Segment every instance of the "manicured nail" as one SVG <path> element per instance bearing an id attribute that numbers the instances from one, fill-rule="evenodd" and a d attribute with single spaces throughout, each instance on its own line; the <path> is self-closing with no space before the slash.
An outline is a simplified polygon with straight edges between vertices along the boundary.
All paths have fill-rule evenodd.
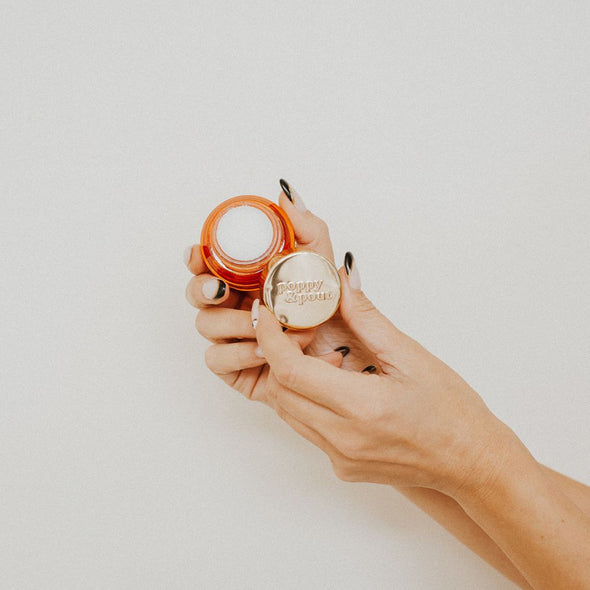
<path id="1" fill-rule="evenodd" d="M 281 178 L 279 181 L 281 187 L 288 199 L 293 203 L 293 199 L 291 195 L 290 190 L 289 184 L 285 180 Z"/>
<path id="2" fill-rule="evenodd" d="M 377 367 L 373 365 L 370 365 L 366 367 L 360 372 L 366 373 L 373 374 L 377 372 Z"/>
<path id="3" fill-rule="evenodd" d="M 255 350 L 255 354 L 256 356 L 261 358 L 265 358 L 264 352 L 262 350 L 260 346 L 258 346 Z"/>
<path id="4" fill-rule="evenodd" d="M 223 297 L 226 291 L 226 284 L 224 281 L 217 279 L 211 279 L 203 283 L 202 290 L 203 295 L 208 299 L 213 300 L 219 299 Z"/>
<path id="5" fill-rule="evenodd" d="M 192 245 L 187 247 L 184 251 L 183 257 L 185 266 L 189 265 L 192 253 Z"/>
<path id="6" fill-rule="evenodd" d="M 299 211 L 303 212 L 308 211 L 302 199 L 295 189 L 284 179 L 280 179 L 279 182 L 281 187 L 291 202 Z"/>
<path id="7" fill-rule="evenodd" d="M 340 352 L 342 355 L 342 357 L 346 357 L 349 353 L 350 352 L 350 348 L 347 346 L 341 346 L 333 350 L 337 351 L 335 352 Z"/>
<path id="8" fill-rule="evenodd" d="M 259 306 L 260 302 L 258 298 L 253 301 L 253 302 L 251 310 L 251 318 L 252 326 L 255 330 L 256 329 L 259 318 Z"/>
<path id="9" fill-rule="evenodd" d="M 344 260 L 344 264 L 345 270 L 349 280 L 349 284 L 352 288 L 357 290 L 361 288 L 361 283 L 360 276 L 356 262 L 352 253 L 349 250 L 345 255 Z"/>

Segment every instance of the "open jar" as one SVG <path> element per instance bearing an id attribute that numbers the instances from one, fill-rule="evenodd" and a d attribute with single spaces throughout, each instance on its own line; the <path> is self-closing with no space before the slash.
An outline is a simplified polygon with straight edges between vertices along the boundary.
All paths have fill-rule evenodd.
<path id="1" fill-rule="evenodd" d="M 317 253 L 297 248 L 293 226 L 284 210 L 277 204 L 260 196 L 244 195 L 227 199 L 215 208 L 206 219 L 201 232 L 201 251 L 203 259 L 212 274 L 223 280 L 232 288 L 242 291 L 260 291 L 260 298 L 282 325 L 294 329 L 304 329 L 314 327 L 328 320 L 338 310 L 341 294 L 341 283 L 337 270 L 329 260 Z"/>

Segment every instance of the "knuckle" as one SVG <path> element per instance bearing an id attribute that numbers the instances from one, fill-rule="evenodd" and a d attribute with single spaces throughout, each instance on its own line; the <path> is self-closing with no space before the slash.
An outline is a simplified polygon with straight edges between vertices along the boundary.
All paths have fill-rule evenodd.
<path id="1" fill-rule="evenodd" d="M 275 365 L 274 371 L 277 381 L 286 387 L 290 388 L 295 385 L 297 378 L 297 373 L 294 363 L 283 362 L 276 366 Z"/>
<path id="2" fill-rule="evenodd" d="M 189 304 L 193 305 L 191 306 L 196 306 L 196 303 L 193 294 L 194 276 L 187 284 L 185 290 L 185 297 Z"/>
<path id="3" fill-rule="evenodd" d="M 207 333 L 208 319 L 206 312 L 206 310 L 199 310 L 195 319 L 195 326 L 198 333 L 206 338 Z"/>
<path id="4" fill-rule="evenodd" d="M 361 458 L 361 449 L 356 439 L 345 437 L 338 445 L 338 449 L 343 455 L 349 459 L 353 460 L 357 460 Z"/>
<path id="5" fill-rule="evenodd" d="M 329 229 L 328 225 L 325 220 L 321 218 L 316 216 L 316 226 L 318 234 L 322 235 L 326 235 L 329 234 Z"/>
<path id="6" fill-rule="evenodd" d="M 214 344 L 214 345 L 208 347 L 205 351 L 204 356 L 205 364 L 211 371 L 215 372 L 216 363 L 218 350 L 218 345 Z"/>
<path id="7" fill-rule="evenodd" d="M 372 301 L 361 292 L 358 295 L 358 299 L 356 305 L 356 309 L 358 312 L 365 313 L 377 314 L 379 313 Z"/>
<path id="8" fill-rule="evenodd" d="M 245 366 L 251 361 L 254 356 L 254 348 L 256 345 L 255 343 L 252 345 L 245 343 L 242 344 L 244 345 L 238 344 L 237 360 L 240 366 Z"/>
<path id="9" fill-rule="evenodd" d="M 349 463 L 341 461 L 332 461 L 332 467 L 336 477 L 342 481 L 349 482 L 354 482 L 359 481 L 357 472 Z"/>

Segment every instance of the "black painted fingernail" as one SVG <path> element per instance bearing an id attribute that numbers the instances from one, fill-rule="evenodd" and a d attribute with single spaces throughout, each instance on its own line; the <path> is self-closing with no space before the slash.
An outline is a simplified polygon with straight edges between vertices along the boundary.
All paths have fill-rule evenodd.
<path id="1" fill-rule="evenodd" d="M 291 194 L 291 190 L 287 181 L 281 178 L 279 181 L 281 187 L 287 197 L 291 202 L 292 203 L 294 202 L 293 198 Z"/>
<path id="2" fill-rule="evenodd" d="M 353 254 L 349 251 L 345 252 L 344 263 L 345 270 L 347 275 L 350 276 L 354 262 L 354 258 Z"/>
<path id="3" fill-rule="evenodd" d="M 283 326 L 282 329 L 283 333 L 284 332 L 288 329 L 286 326 Z"/>
<path id="4" fill-rule="evenodd" d="M 226 283 L 222 280 L 211 278 L 204 283 L 202 287 L 202 292 L 206 298 L 212 300 L 216 300 L 223 297 L 226 292 Z"/>
<path id="5" fill-rule="evenodd" d="M 366 373 L 373 374 L 377 372 L 377 367 L 373 365 L 370 365 L 366 367 L 360 372 Z"/>
<path id="6" fill-rule="evenodd" d="M 221 280 L 219 280 L 219 284 L 218 289 L 214 297 L 214 299 L 218 299 L 222 298 L 225 294 L 226 292 L 227 286 L 225 282 Z"/>
<path id="7" fill-rule="evenodd" d="M 341 353 L 343 357 L 346 357 L 348 353 L 349 355 L 350 349 L 348 346 L 341 346 L 333 350 Z"/>

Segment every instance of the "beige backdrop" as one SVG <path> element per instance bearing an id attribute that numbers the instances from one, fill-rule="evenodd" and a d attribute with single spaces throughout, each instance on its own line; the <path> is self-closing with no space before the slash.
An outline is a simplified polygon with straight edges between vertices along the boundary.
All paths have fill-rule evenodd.
<path id="1" fill-rule="evenodd" d="M 330 222 L 339 263 L 346 249 L 354 251 L 366 292 L 404 329 L 457 369 L 544 462 L 590 484 L 590 241 L 590 35 L 588 3 L 317 1 L 47 2 L 3 1 L 0 22 L 0 310 L 0 566 L 3 589 L 245 589 L 507 589 L 512 586 L 389 487 L 341 482 L 332 474 L 328 458 L 294 433 L 267 408 L 248 403 L 207 372 L 202 358 L 205 347 L 193 327 L 194 312 L 184 300 L 183 249 L 197 239 L 203 218 L 222 199 L 247 192 L 277 198 L 281 176 L 291 182 L 310 208 Z"/>

